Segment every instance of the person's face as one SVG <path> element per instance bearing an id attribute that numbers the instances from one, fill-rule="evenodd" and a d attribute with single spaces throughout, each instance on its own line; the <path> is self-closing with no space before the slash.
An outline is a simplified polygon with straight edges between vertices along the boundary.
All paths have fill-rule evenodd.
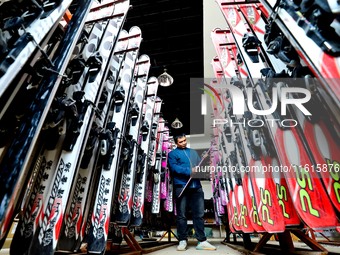
<path id="1" fill-rule="evenodd" d="M 177 147 L 182 149 L 186 148 L 187 144 L 187 140 L 186 137 L 182 137 L 177 139 L 177 144 L 176 142 Z"/>

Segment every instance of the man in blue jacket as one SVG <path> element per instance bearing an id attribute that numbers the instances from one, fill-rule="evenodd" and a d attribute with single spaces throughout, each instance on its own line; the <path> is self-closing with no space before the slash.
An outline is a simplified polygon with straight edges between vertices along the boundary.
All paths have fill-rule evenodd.
<path id="1" fill-rule="evenodd" d="M 177 147 L 177 148 L 171 151 L 168 156 L 168 162 L 172 174 L 174 187 L 174 193 L 176 200 L 176 206 L 177 216 L 176 220 L 177 226 L 177 232 L 179 240 L 179 244 L 177 250 L 182 251 L 186 250 L 187 244 L 187 226 L 186 209 L 188 204 L 191 207 L 193 223 L 196 238 L 199 242 L 195 249 L 202 250 L 216 250 L 216 248 L 208 242 L 204 230 L 204 195 L 201 184 L 199 179 L 191 179 L 190 182 L 185 189 L 181 195 L 181 193 L 188 181 L 192 172 L 196 172 L 195 167 L 198 166 L 201 160 L 197 152 L 193 149 L 187 148 L 187 140 L 185 134 L 174 136 L 174 141 Z"/>

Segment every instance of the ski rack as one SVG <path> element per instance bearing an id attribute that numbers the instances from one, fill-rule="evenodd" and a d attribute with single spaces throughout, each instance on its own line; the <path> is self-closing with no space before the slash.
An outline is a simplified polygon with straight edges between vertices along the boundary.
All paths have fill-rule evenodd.
<path id="1" fill-rule="evenodd" d="M 301 134 L 301 127 L 298 126 L 297 130 L 293 129 L 289 130 L 282 129 L 277 125 L 271 127 L 267 125 L 270 131 L 270 135 L 275 142 L 274 145 L 280 162 L 284 164 L 296 167 L 296 165 L 312 165 L 313 162 L 308 146 L 306 146 L 306 138 L 298 138 Z M 333 223 L 327 226 L 322 224 L 318 225 L 320 222 L 308 219 L 309 215 L 315 216 L 308 212 L 301 210 L 305 204 L 301 199 L 297 203 L 297 207 L 300 215 L 302 214 L 307 217 L 307 221 L 316 228 L 334 227 L 338 226 L 338 222 L 332 219 L 335 217 L 334 213 L 335 213 L 330 204 L 330 199 L 323 199 L 323 205 L 322 207 L 320 197 L 326 197 L 325 189 L 322 187 L 319 193 L 310 193 L 310 199 L 318 199 L 319 203 L 318 213 L 323 214 L 321 217 L 328 217 L 329 221 L 328 223 L 333 220 Z M 252 62 L 244 51 L 243 47 L 240 46 L 240 33 L 242 28 L 238 26 L 241 22 L 239 21 L 233 26 L 235 31 L 231 35 L 230 40 L 237 42 L 237 46 L 243 61 L 247 68 L 252 86 L 257 90 L 258 99 L 261 104 L 266 105 L 263 92 L 258 92 L 260 86 L 254 86 L 255 82 L 252 78 L 259 74 L 255 72 L 261 67 L 252 63 Z M 287 153 L 281 148 L 285 148 L 284 143 L 283 132 L 285 132 L 285 136 L 289 136 L 296 141 L 297 148 L 300 153 L 299 158 Z M 299 189 L 304 189 L 305 188 L 292 181 L 293 173 L 289 171 L 286 176 L 289 174 L 287 181 L 289 186 Z M 317 177 L 316 172 L 307 172 L 308 178 L 313 178 L 316 186 L 322 185 Z M 329 209 L 328 214 L 321 208 L 325 208 L 325 203 L 328 203 Z M 232 11 L 226 18 L 234 17 Z M 262 61 L 262 67 L 260 68 L 266 67 L 266 63 Z M 232 21 L 227 19 L 226 20 L 229 25 L 230 25 Z M 223 13 L 226 13 L 223 8 Z M 235 11 L 239 10 L 234 9 Z"/>
<path id="2" fill-rule="evenodd" d="M 306 142 L 312 152 L 311 158 L 315 165 L 318 163 L 326 163 L 332 159 L 332 162 L 339 162 L 339 151 L 339 138 L 337 134 L 339 129 L 338 124 L 333 118 L 335 116 L 324 117 L 313 121 L 306 118 L 298 111 L 293 110 L 291 113 L 294 118 L 298 119 L 302 129 L 301 132 L 302 136 L 307 137 Z M 266 24 L 264 22 L 265 19 L 261 13 L 259 6 L 246 4 L 238 7 L 250 27 L 253 34 L 256 34 L 262 43 L 262 46 L 266 46 L 264 36 L 264 28 Z M 312 104 L 321 104 L 324 112 L 330 112 L 328 107 L 325 102 L 329 100 L 328 98 L 315 88 L 315 90 L 312 89 L 313 97 L 317 100 Z M 325 155 L 325 151 L 320 150 L 315 144 L 317 144 L 317 136 L 322 136 L 314 131 L 319 126 L 322 134 L 328 138 L 325 141 L 328 147 L 330 147 L 330 154 Z M 329 174 L 322 172 L 320 175 L 325 187 L 335 187 L 334 180 Z M 282 62 L 272 55 L 268 55 L 269 59 L 275 67 L 275 72 L 278 73 L 285 69 Z M 327 192 L 334 206 L 337 210 L 339 212 L 340 205 L 334 189 L 328 188 Z M 313 79 L 315 83 L 313 86 L 316 86 L 320 83 Z M 266 51 L 266 47 L 261 48 L 262 53 Z M 254 21 L 250 23 L 250 19 L 254 19 Z"/>
<path id="3" fill-rule="evenodd" d="M 0 97 L 1 97 L 9 85 L 16 76 L 20 71 L 41 42 L 50 31 L 57 22 L 61 19 L 68 8 L 72 1 L 73 0 L 65 0 L 67 1 L 62 1 L 60 5 L 47 17 L 43 19 L 38 19 L 33 22 L 29 27 L 25 29 L 25 33 L 18 39 L 16 43 L 21 40 L 28 36 L 32 38 L 26 38 L 23 43 L 27 40 L 27 44 L 23 48 L 18 55 L 18 48 L 13 48 L 8 54 L 6 58 L 0 63 L 0 65 L 9 65 L 6 71 L 0 79 Z"/>
<path id="4" fill-rule="evenodd" d="M 107 242 L 106 253 L 111 254 L 122 254 L 131 255 L 144 254 L 156 251 L 175 245 L 177 243 L 171 241 L 171 234 L 173 234 L 177 239 L 177 236 L 173 233 L 171 229 L 167 230 L 159 240 L 153 241 L 143 242 L 143 244 L 141 244 L 137 241 L 129 230 L 128 227 L 122 227 L 121 229 L 123 238 L 126 242 L 127 246 L 122 246 L 124 247 L 114 245 L 110 240 Z M 166 236 L 164 235 L 168 234 L 168 241 L 164 242 L 160 241 Z M 146 247 L 151 247 L 149 248 Z"/>
<path id="5" fill-rule="evenodd" d="M 271 15 L 275 15 L 274 20 L 282 32 L 289 40 L 293 47 L 296 48 L 299 55 L 309 66 L 314 74 L 320 81 L 322 86 L 330 100 L 326 100 L 328 106 L 337 120 L 340 120 L 340 88 L 338 79 L 340 78 L 340 71 L 339 66 L 340 60 L 340 56 L 335 57 L 328 54 L 319 47 L 311 38 L 306 35 L 308 29 L 312 29 L 312 25 L 297 11 L 293 11 L 290 15 L 285 9 L 279 7 L 276 12 L 273 10 L 276 0 L 261 0 L 263 12 L 267 12 Z M 292 8 L 293 3 L 289 1 L 283 1 Z M 305 27 L 298 26 L 298 23 L 299 23 Z"/>
<path id="6" fill-rule="evenodd" d="M 251 196 L 251 194 L 249 194 L 251 201 L 255 194 L 256 200 L 256 204 L 259 210 L 257 210 L 262 221 L 262 225 L 271 226 L 264 222 L 265 217 L 263 217 L 263 213 L 261 209 L 262 205 L 257 201 L 261 201 L 258 191 L 258 183 L 254 179 L 254 173 L 248 173 L 243 179 L 242 185 L 244 189 L 244 192 L 248 192 L 251 193 L 251 189 L 247 186 L 253 186 L 254 193 L 253 191 Z M 260 162 L 266 166 L 267 161 L 262 154 L 255 157 L 258 159 L 252 159 L 253 156 L 250 156 L 249 153 L 254 153 L 247 141 L 248 146 L 245 145 L 237 146 L 243 148 L 243 153 L 242 153 L 247 161 L 247 165 L 253 165 Z M 272 205 L 266 206 L 268 211 L 268 216 L 270 215 L 274 216 L 279 224 L 285 219 L 285 224 L 285 225 L 289 226 L 294 225 L 299 225 L 301 222 L 290 221 L 293 217 L 294 211 L 290 210 L 286 211 L 286 217 L 282 221 L 277 219 L 275 211 L 279 209 L 274 210 L 274 204 L 279 205 L 274 200 L 272 201 Z M 223 47 L 227 46 L 229 49 L 229 53 L 230 61 L 235 61 L 235 56 L 231 47 L 232 46 L 236 47 L 236 44 L 232 42 L 227 43 L 221 41 L 220 46 L 218 47 L 214 46 L 218 49 L 216 50 L 223 52 L 223 50 L 219 50 L 219 48 Z M 280 187 L 287 184 L 283 184 L 282 180 L 277 182 L 274 184 L 269 180 L 264 181 L 266 183 L 263 187 L 265 191 L 267 186 L 268 189 L 271 186 L 270 190 L 275 190 L 274 185 L 280 185 L 277 187 Z M 214 30 L 212 34 L 213 41 L 219 41 L 218 38 L 218 33 L 223 35 L 225 30 Z M 246 129 L 239 127 L 239 129 L 243 129 L 243 131 L 238 133 L 242 136 L 240 136 L 240 142 L 248 140 L 244 135 Z M 256 223 L 252 221 L 254 229 L 256 228 L 256 232 L 263 232 Z M 236 75 L 241 77 L 240 72 L 237 67 L 236 61 L 233 66 L 234 66 Z M 288 201 L 283 201 L 280 199 L 278 199 L 284 206 L 286 208 Z M 225 70 L 222 72 L 227 76 L 231 74 L 229 69 L 227 71 Z M 271 154 L 271 156 L 267 155 L 267 157 L 273 159 L 277 157 Z M 270 227 L 271 231 L 269 232 L 275 232 L 273 227 Z M 247 184 L 249 179 L 252 185 Z M 262 135 L 265 135 L 262 130 Z M 228 66 L 222 69 L 228 68 L 229 63 Z M 219 55 L 222 57 L 221 52 Z M 272 194 L 268 194 L 269 197 Z M 288 208 L 292 207 L 288 205 Z M 232 78 L 230 77 L 224 77 L 227 78 Z M 248 207 L 251 208 L 250 204 Z M 216 61 L 216 58 L 213 60 Z M 216 42 L 214 43 L 216 46 Z M 288 222 L 286 220 L 290 220 Z M 271 147 L 270 145 L 267 146 Z"/>
<path id="7" fill-rule="evenodd" d="M 273 235 L 277 235 L 277 239 L 279 240 L 281 250 L 287 252 L 292 253 L 297 252 L 292 241 L 291 233 L 297 237 L 314 251 L 319 251 L 323 254 L 327 254 L 328 250 L 326 249 L 320 244 L 315 240 L 309 237 L 300 230 L 295 228 L 290 228 L 280 233 L 272 233 L 264 232 L 258 243 L 254 246 L 251 241 L 248 233 L 243 232 L 239 233 L 236 230 L 236 233 L 240 234 L 243 239 L 243 244 L 244 248 L 240 248 L 230 243 L 230 239 L 229 235 L 232 234 L 227 232 L 228 236 L 225 239 L 229 241 L 223 241 L 222 243 L 240 251 L 252 254 L 258 254 Z M 223 44 L 223 46 L 227 46 L 238 45 L 234 42 L 231 42 Z M 234 243 L 237 244 L 235 233 L 232 233 L 234 237 Z M 237 157 L 239 161 L 240 159 L 239 154 Z"/>

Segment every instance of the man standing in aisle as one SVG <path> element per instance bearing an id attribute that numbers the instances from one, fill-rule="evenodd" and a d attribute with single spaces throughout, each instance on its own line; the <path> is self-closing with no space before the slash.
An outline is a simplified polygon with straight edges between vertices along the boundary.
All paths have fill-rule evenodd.
<path id="1" fill-rule="evenodd" d="M 199 179 L 191 179 L 190 183 L 186 187 L 182 194 L 181 193 L 188 181 L 192 172 L 195 172 L 195 168 L 201 160 L 196 151 L 187 147 L 187 142 L 185 134 L 174 136 L 174 141 L 177 147 L 177 148 L 171 151 L 168 156 L 168 161 L 171 173 L 174 180 L 174 193 L 176 200 L 176 206 L 177 216 L 176 220 L 177 226 L 177 232 L 179 240 L 179 244 L 177 250 L 182 251 L 186 250 L 187 244 L 187 225 L 186 210 L 188 204 L 191 207 L 195 236 L 198 241 L 197 250 L 216 250 L 216 247 L 210 244 L 207 240 L 204 230 L 204 195 L 201 184 Z"/>

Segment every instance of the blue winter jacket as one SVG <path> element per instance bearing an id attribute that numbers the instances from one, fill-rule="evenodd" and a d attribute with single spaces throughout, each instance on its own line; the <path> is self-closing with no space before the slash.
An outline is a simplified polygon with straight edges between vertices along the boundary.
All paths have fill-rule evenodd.
<path id="1" fill-rule="evenodd" d="M 175 187 L 182 186 L 184 187 L 190 177 L 191 172 L 191 168 L 197 166 L 201 160 L 198 154 L 195 150 L 188 148 L 183 149 L 177 148 L 173 150 L 168 154 L 168 161 L 169 165 L 174 181 Z M 201 187 L 200 179 L 192 179 L 187 188 L 197 188 Z"/>

